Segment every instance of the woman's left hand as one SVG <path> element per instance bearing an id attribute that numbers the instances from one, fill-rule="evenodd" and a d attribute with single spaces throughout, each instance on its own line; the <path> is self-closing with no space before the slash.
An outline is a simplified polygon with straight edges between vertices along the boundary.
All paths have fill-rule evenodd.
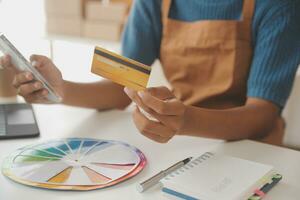
<path id="1" fill-rule="evenodd" d="M 133 119 L 136 126 L 143 135 L 157 142 L 162 143 L 166 143 L 175 135 L 179 133 L 183 125 L 185 116 L 186 106 L 180 101 L 176 99 L 176 98 L 168 88 L 164 87 L 157 87 L 153 88 L 149 88 L 144 91 L 137 91 L 127 88 L 124 89 L 125 93 L 137 104 L 137 106 L 133 114 Z M 148 113 L 158 121 L 151 120 L 142 113 L 140 109 L 142 109 Z"/>

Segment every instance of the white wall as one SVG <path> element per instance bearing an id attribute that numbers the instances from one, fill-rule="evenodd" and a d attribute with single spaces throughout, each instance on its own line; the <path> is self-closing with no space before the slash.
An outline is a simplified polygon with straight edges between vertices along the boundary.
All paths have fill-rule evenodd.
<path id="1" fill-rule="evenodd" d="M 293 90 L 286 107 L 284 111 L 284 116 L 286 120 L 287 125 L 286 129 L 285 142 L 284 142 L 286 146 L 298 149 L 300 150 L 300 73 L 300 69 L 296 77 Z"/>

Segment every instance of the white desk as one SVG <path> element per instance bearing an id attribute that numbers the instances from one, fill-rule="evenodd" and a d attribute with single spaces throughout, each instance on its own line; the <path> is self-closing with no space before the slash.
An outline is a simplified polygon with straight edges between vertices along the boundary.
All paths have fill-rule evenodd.
<path id="1" fill-rule="evenodd" d="M 278 171 L 284 175 L 282 182 L 277 186 L 267 195 L 266 200 L 280 200 L 299 199 L 300 193 L 300 152 L 249 141 L 244 141 L 232 143 L 224 143 L 221 141 L 189 137 L 176 137 L 167 144 L 158 144 L 151 141 L 139 134 L 131 120 L 131 115 L 130 111 L 119 111 L 99 112 L 92 110 L 81 109 L 62 106 L 49 106 L 37 105 L 35 109 L 42 136 L 37 139 L 29 139 L 0 141 L 0 156 L 1 162 L 7 154 L 22 146 L 42 140 L 66 137 L 88 137 L 106 139 L 120 140 L 136 146 L 145 153 L 149 163 L 143 171 L 132 179 L 110 188 L 86 192 L 72 192 L 54 191 L 34 188 L 25 186 L 15 183 L 0 175 L 0 200 L 19 200 L 23 199 L 34 200 L 69 200 L 124 199 L 166 199 L 159 190 L 159 187 L 155 187 L 149 191 L 141 194 L 136 191 L 136 183 L 145 179 L 162 169 L 167 167 L 180 159 L 190 156 L 196 156 L 206 151 L 216 149 L 231 155 L 264 163 L 274 165 Z"/>

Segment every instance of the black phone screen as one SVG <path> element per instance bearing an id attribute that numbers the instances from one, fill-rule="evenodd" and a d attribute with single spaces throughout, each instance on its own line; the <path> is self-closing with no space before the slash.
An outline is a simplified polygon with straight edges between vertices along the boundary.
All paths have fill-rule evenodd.
<path id="1" fill-rule="evenodd" d="M 0 105 L 0 139 L 19 138 L 31 137 L 35 137 L 39 135 L 39 131 L 37 123 L 35 117 L 34 112 L 31 105 L 27 104 L 6 104 L 4 105 Z"/>

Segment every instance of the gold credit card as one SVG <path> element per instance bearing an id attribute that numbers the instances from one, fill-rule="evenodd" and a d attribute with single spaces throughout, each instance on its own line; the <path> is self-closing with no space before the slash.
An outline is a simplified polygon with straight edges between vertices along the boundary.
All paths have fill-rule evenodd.
<path id="1" fill-rule="evenodd" d="M 135 90 L 144 90 L 147 86 L 151 71 L 151 67 L 148 66 L 128 58 L 119 55 L 99 47 L 96 47 L 94 53 L 92 65 L 92 70 L 91 68 L 92 73 L 99 75 L 103 77 L 111 80 L 114 82 Z"/>

